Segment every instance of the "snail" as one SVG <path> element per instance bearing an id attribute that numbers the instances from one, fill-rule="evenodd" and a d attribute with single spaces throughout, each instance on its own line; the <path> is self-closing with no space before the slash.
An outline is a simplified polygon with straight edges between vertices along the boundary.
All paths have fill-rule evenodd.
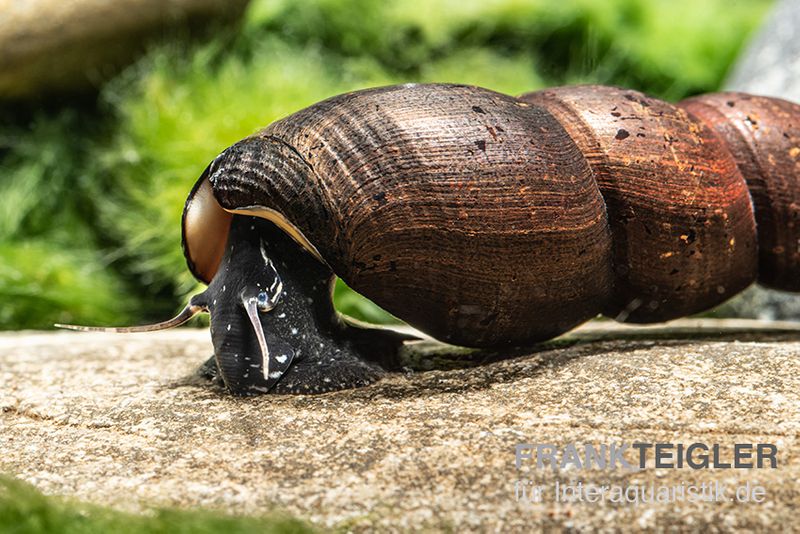
<path id="1" fill-rule="evenodd" d="M 557 336 L 600 314 L 630 323 L 660 322 L 707 310 L 758 281 L 767 287 L 800 291 L 800 106 L 783 100 L 738 93 L 714 93 L 690 98 L 674 105 L 632 90 L 603 86 L 573 86 L 543 90 L 514 97 L 473 86 L 450 84 L 410 84 L 357 91 L 329 98 L 278 121 L 223 151 L 205 170 L 189 194 L 183 214 L 182 243 L 189 270 L 207 286 L 176 318 L 154 325 L 112 330 L 145 331 L 179 325 L 200 311 L 210 312 L 214 357 L 207 366 L 235 394 L 319 392 L 366 385 L 384 373 L 381 364 L 413 336 L 346 320 L 332 306 L 331 284 L 335 277 L 418 330 L 443 342 L 470 347 L 526 346 Z"/>

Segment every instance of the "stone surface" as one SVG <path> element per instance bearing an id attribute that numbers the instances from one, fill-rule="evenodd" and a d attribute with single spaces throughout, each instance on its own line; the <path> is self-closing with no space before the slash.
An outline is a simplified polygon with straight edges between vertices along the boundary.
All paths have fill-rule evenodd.
<path id="1" fill-rule="evenodd" d="M 97 86 L 143 49 L 146 40 L 171 27 L 204 24 L 234 19 L 242 13 L 248 0 L 89 0 L 0 0 L 0 98 L 23 98 L 61 91 L 73 91 Z"/>
<path id="2" fill-rule="evenodd" d="M 193 377 L 193 371 L 211 352 L 208 332 L 186 329 L 147 335 L 28 333 L 0 335 L 0 472 L 10 472 L 49 492 L 134 510 L 156 505 L 207 506 L 251 514 L 278 508 L 321 524 L 358 530 L 381 527 L 523 531 L 538 526 L 585 528 L 680 528 L 693 530 L 774 529 L 796 524 L 800 502 L 797 481 L 800 477 L 800 328 L 787 324 L 704 320 L 641 329 L 600 322 L 510 360 L 496 361 L 497 355 L 459 351 L 425 341 L 407 350 L 407 362 L 418 369 L 431 364 L 448 369 L 393 375 L 368 388 L 316 396 L 276 396 L 236 399 Z M 518 443 L 574 443 L 690 442 L 720 443 L 728 455 L 733 443 L 774 443 L 778 448 L 778 469 L 655 469 L 650 462 L 645 470 L 516 470 L 514 450 Z M 555 481 L 626 485 L 719 482 L 730 488 L 747 483 L 764 486 L 767 495 L 763 504 L 730 502 L 641 504 L 556 503 L 552 493 Z M 515 499 L 515 483 L 520 478 L 546 486 L 542 504 L 522 504 Z"/>

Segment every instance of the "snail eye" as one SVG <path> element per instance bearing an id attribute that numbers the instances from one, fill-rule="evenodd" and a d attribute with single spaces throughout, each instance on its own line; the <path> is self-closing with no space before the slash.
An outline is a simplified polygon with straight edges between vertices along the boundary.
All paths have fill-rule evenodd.
<path id="1" fill-rule="evenodd" d="M 269 311 L 275 307 L 276 303 L 270 299 L 268 294 L 264 290 L 258 293 L 256 299 L 256 303 L 258 308 L 260 312 L 265 312 Z"/>

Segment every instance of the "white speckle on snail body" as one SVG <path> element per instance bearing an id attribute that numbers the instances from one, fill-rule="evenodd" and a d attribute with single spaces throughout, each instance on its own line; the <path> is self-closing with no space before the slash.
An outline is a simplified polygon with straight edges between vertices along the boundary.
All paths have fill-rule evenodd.
<path id="1" fill-rule="evenodd" d="M 227 327 L 227 331 L 230 331 L 231 329 L 231 324 L 228 324 Z"/>
<path id="2" fill-rule="evenodd" d="M 282 373 L 280 371 L 277 371 L 269 373 L 269 378 L 276 379 L 281 377 Z"/>
<path id="3" fill-rule="evenodd" d="M 226 290 L 226 285 L 223 285 L 222 291 L 225 292 Z"/>
<path id="4" fill-rule="evenodd" d="M 287 359 L 287 356 L 285 355 L 281 355 L 274 358 L 280 363 L 285 363 Z"/>
<path id="5" fill-rule="evenodd" d="M 278 315 L 279 316 L 277 317 L 282 319 L 286 317 L 286 314 L 284 313 L 282 313 Z"/>
<path id="6" fill-rule="evenodd" d="M 296 328 L 292 328 L 291 331 L 292 335 L 297 335 L 298 333 L 298 329 Z"/>

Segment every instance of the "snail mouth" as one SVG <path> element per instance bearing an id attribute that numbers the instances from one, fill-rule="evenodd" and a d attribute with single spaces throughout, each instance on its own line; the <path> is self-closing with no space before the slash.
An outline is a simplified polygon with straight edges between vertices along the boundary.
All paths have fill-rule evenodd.
<path id="1" fill-rule="evenodd" d="M 270 392 L 283 377 L 293 364 L 296 352 L 281 338 L 281 333 L 270 327 L 273 319 L 267 318 L 269 314 L 259 311 L 255 299 L 239 299 L 239 305 L 212 310 L 211 317 L 212 327 L 211 331 L 215 357 L 222 380 L 229 391 L 235 395 L 245 396 Z"/>

